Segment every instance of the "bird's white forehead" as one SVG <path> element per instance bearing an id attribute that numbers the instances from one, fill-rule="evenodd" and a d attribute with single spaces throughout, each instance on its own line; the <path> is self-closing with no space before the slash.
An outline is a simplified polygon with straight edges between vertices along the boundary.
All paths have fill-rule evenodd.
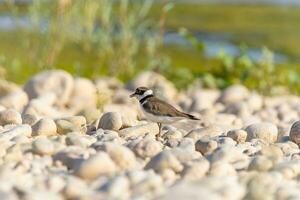
<path id="1" fill-rule="evenodd" d="M 152 95 L 153 93 L 154 92 L 150 89 L 149 89 L 145 91 L 143 95 L 143 96 Z"/>

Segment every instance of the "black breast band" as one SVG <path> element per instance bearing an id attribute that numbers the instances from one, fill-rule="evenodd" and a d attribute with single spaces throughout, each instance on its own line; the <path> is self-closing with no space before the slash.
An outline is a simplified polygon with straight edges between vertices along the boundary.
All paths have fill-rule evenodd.
<path id="1" fill-rule="evenodd" d="M 141 103 L 142 104 L 149 98 L 154 96 L 152 95 L 148 95 L 138 101 Z"/>

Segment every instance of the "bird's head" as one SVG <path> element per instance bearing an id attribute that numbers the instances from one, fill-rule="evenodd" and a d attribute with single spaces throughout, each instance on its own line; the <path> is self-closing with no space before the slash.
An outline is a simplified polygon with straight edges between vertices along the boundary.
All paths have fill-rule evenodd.
<path id="1" fill-rule="evenodd" d="M 136 89 L 134 93 L 129 96 L 131 97 L 135 97 L 139 100 L 140 100 L 145 97 L 151 95 L 153 95 L 153 91 L 150 89 L 146 87 L 140 87 L 136 88 Z"/>

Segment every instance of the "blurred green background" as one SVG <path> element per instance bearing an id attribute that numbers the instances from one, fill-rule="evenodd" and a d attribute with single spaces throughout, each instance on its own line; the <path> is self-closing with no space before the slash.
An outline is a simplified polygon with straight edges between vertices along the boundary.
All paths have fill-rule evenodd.
<path id="1" fill-rule="evenodd" d="M 127 81 L 143 70 L 153 70 L 162 74 L 172 81 L 179 89 L 185 88 L 194 81 L 199 81 L 204 87 L 224 88 L 232 84 L 241 83 L 264 94 L 270 95 L 285 92 L 300 94 L 300 0 L 262 0 L 252 1 L 248 0 L 232 1 L 196 0 L 180 1 L 162 0 L 158 1 L 120 0 L 27 0 L 0 0 L 0 77 L 22 84 L 35 73 L 45 69 L 62 68 L 77 76 L 83 76 L 91 78 L 103 75 L 116 76 L 122 80 Z"/>

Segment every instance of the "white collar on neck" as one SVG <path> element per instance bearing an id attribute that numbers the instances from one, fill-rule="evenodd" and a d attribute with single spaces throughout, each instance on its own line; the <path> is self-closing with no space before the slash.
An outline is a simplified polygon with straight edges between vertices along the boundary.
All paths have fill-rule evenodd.
<path id="1" fill-rule="evenodd" d="M 143 95 L 141 95 L 137 96 L 137 97 L 139 101 L 145 97 L 151 95 L 153 95 L 153 91 L 150 89 L 146 91 L 145 91 Z"/>

